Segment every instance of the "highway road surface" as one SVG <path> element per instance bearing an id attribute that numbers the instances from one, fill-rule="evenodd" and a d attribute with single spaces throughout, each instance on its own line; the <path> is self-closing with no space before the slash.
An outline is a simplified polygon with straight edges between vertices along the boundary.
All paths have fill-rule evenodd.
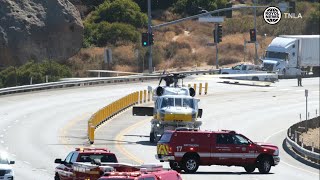
<path id="1" fill-rule="evenodd" d="M 4 96 L 0 96 L 0 150 L 6 150 L 16 162 L 14 166 L 17 180 L 42 180 L 53 179 L 55 166 L 53 162 L 55 158 L 64 158 L 68 152 L 79 146 L 87 146 L 86 131 L 86 123 L 90 116 L 100 108 L 125 95 L 136 90 L 140 90 L 150 85 L 157 86 L 157 81 L 140 83 L 112 85 L 78 88 L 62 89 Z M 311 78 L 302 80 L 304 87 L 298 87 L 295 79 L 283 80 L 268 87 L 239 85 L 218 83 L 222 80 L 214 79 L 210 75 L 189 77 L 185 82 L 209 82 L 209 88 L 208 95 L 197 96 L 201 99 L 200 107 L 204 109 L 202 129 L 210 130 L 225 129 L 231 129 L 242 133 L 254 141 L 261 142 L 267 141 L 280 146 L 280 165 L 272 168 L 270 174 L 264 175 L 257 174 L 257 170 L 252 174 L 246 174 L 242 167 L 224 167 L 216 166 L 200 167 L 197 174 L 183 174 L 183 178 L 188 180 L 201 179 L 262 179 L 288 179 L 292 180 L 299 179 L 319 179 L 319 170 L 304 165 L 292 158 L 283 151 L 282 146 L 286 129 L 292 124 L 299 121 L 299 113 L 305 118 L 305 101 L 304 90 L 309 89 L 308 106 L 311 118 L 315 116 L 315 110 L 319 108 L 319 78 Z M 118 155 L 120 161 L 134 163 L 150 162 L 155 163 L 159 162 L 154 158 L 156 147 L 148 142 L 150 127 L 149 118 L 132 117 L 130 110 L 123 112 L 97 130 L 94 147 L 105 147 L 109 148 Z M 168 163 L 163 163 L 166 168 Z"/>

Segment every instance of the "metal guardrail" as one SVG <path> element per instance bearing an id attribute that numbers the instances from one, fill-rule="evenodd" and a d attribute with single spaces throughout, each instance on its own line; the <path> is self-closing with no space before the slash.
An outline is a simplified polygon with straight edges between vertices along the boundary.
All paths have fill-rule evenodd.
<path id="1" fill-rule="evenodd" d="M 117 77 L 90 78 L 86 79 L 76 80 L 70 80 L 57 82 L 45 83 L 30 85 L 19 86 L 6 88 L 0 88 L 0 96 L 2 95 L 9 94 L 25 92 L 41 90 L 47 89 L 60 88 L 70 87 L 83 86 L 101 84 L 111 83 L 126 82 L 142 80 L 159 79 L 158 75 L 154 74 L 148 75 L 145 74 L 141 75 L 133 75 Z M 186 71 L 187 72 L 182 71 L 178 73 L 193 74 L 201 74 L 201 73 L 205 74 L 207 73 L 211 74 L 215 74 L 219 71 L 217 70 L 198 70 L 194 72 Z"/>
<path id="2" fill-rule="evenodd" d="M 314 159 L 319 161 L 320 159 L 320 154 L 319 154 L 315 152 L 313 152 L 303 148 L 297 144 L 297 143 L 290 139 L 290 138 L 287 134 L 286 141 L 293 149 L 306 157 Z"/>
<path id="3" fill-rule="evenodd" d="M 93 85 L 110 83 L 125 82 L 135 81 L 142 80 L 157 79 L 158 77 L 147 76 L 143 76 L 131 75 L 133 76 L 117 77 L 97 78 L 92 79 L 78 80 L 67 81 L 55 82 L 38 84 L 30 85 L 20 86 L 5 88 L 1 88 L 0 91 L 0 95 L 10 94 L 17 93 L 33 91 L 48 89 L 59 88 L 82 86 Z"/>

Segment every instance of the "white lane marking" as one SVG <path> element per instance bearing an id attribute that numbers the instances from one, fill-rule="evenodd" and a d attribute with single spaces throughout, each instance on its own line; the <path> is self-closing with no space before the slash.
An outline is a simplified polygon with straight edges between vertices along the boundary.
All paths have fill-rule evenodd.
<path id="1" fill-rule="evenodd" d="M 22 161 L 26 164 L 30 165 L 32 164 L 26 161 Z"/>
<path id="2" fill-rule="evenodd" d="M 266 138 L 265 138 L 264 142 L 266 142 L 273 136 L 277 134 L 287 130 L 288 129 L 283 129 L 281 130 L 276 132 L 272 134 Z"/>
<path id="3" fill-rule="evenodd" d="M 281 163 L 287 164 L 286 165 L 302 171 L 303 171 L 316 175 L 320 175 L 317 173 L 315 173 L 311 171 L 306 170 L 302 168 L 297 167 L 282 160 L 281 159 Z M 264 142 L 268 141 L 271 137 L 282 132 L 287 130 L 288 129 L 283 129 L 279 131 L 272 134 L 265 139 Z"/>

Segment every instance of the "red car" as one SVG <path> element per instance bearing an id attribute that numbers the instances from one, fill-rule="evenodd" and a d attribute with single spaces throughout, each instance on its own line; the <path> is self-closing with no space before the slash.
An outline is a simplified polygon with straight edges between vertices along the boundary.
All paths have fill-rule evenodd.
<path id="1" fill-rule="evenodd" d="M 105 175 L 98 179 L 101 180 L 161 180 L 159 179 L 168 180 L 182 180 L 181 176 L 180 175 L 177 171 L 171 170 L 164 170 L 161 165 L 154 165 L 150 164 L 152 165 L 143 165 L 141 166 L 139 171 L 127 172 L 113 172 L 105 173 Z"/>
<path id="2" fill-rule="evenodd" d="M 160 160 L 161 162 L 168 161 L 172 169 L 177 170 L 183 170 L 188 173 L 195 173 L 200 165 L 207 165 L 242 166 L 249 173 L 253 172 L 257 167 L 260 173 L 269 173 L 271 167 L 276 165 L 280 162 L 278 146 L 264 143 L 254 143 L 246 137 L 233 131 L 221 130 L 223 131 L 209 131 L 187 130 L 183 130 L 166 131 L 161 138 L 157 145 L 157 153 L 156 158 Z"/>
<path id="3" fill-rule="evenodd" d="M 55 164 L 56 163 L 60 164 L 56 167 L 55 172 L 55 180 L 73 180 L 75 176 L 75 174 L 73 164 L 76 163 L 88 163 L 92 162 L 109 163 L 117 163 L 118 161 L 114 153 L 112 153 L 108 150 L 105 148 L 76 148 L 75 151 L 70 152 L 64 160 L 58 159 L 55 160 Z M 97 174 L 97 179 L 102 175 L 98 174 Z"/>

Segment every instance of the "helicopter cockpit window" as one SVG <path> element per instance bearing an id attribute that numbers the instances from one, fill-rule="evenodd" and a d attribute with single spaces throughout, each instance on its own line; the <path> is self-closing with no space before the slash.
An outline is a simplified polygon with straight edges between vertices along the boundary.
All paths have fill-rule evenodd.
<path id="1" fill-rule="evenodd" d="M 161 108 L 169 106 L 174 106 L 174 98 L 163 98 L 161 106 Z"/>
<path id="2" fill-rule="evenodd" d="M 194 108 L 194 103 L 193 99 L 183 99 L 183 107 L 187 107 Z"/>
<path id="3" fill-rule="evenodd" d="M 180 98 L 175 98 L 175 106 L 178 107 L 182 107 L 182 99 Z"/>

